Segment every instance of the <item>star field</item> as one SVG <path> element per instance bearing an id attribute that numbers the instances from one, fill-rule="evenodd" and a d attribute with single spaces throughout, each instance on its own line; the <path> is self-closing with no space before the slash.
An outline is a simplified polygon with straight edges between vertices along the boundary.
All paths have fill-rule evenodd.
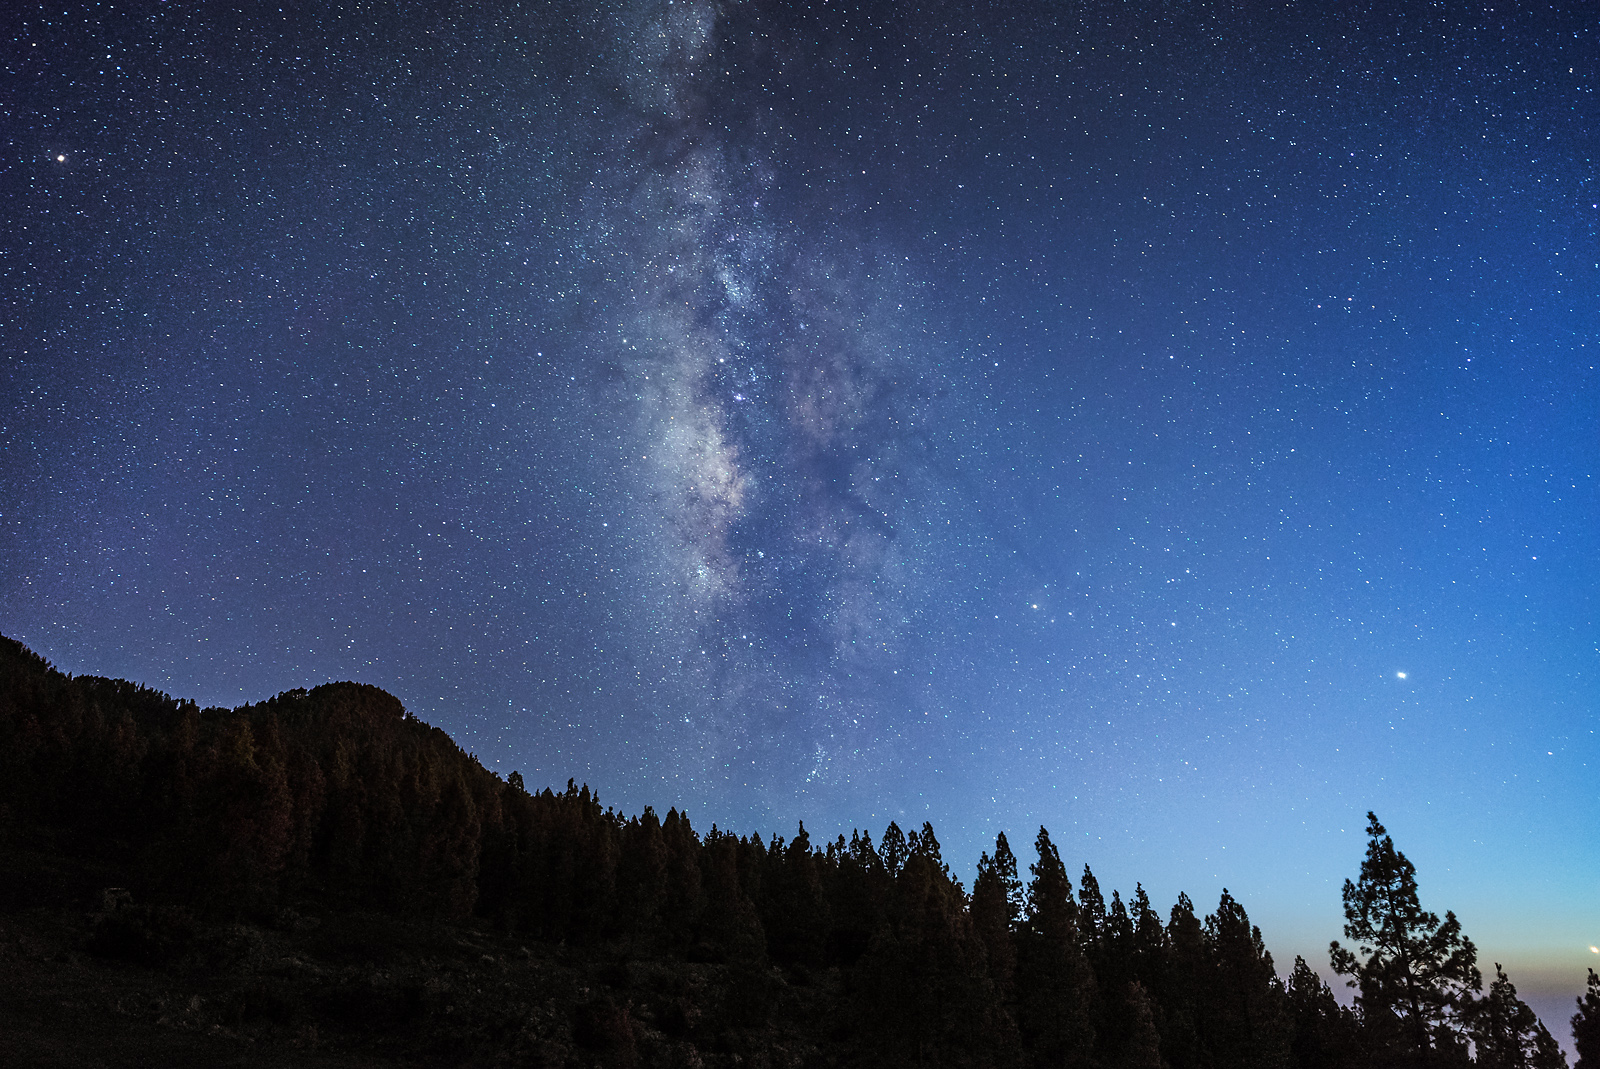
<path id="1" fill-rule="evenodd" d="M 1002 830 L 1026 837 L 1041 823 L 1112 886 L 1206 899 L 1228 885 L 1261 924 L 1279 962 L 1324 960 L 1370 807 L 1418 865 L 1426 906 L 1451 910 L 1549 1020 L 1563 1021 L 1597 935 L 1600 486 L 1595 23 L 1583 5 L 1009 5 L 1000 10 L 641 2 L 619 5 L 415 4 L 228 12 L 178 3 L 21 8 L 8 27 L 0 253 L 0 627 L 67 670 L 126 677 L 207 703 L 232 704 L 336 678 L 383 685 L 494 768 L 540 786 L 584 779 L 621 809 L 687 807 L 698 825 L 833 834 L 929 819 L 964 866 Z"/>

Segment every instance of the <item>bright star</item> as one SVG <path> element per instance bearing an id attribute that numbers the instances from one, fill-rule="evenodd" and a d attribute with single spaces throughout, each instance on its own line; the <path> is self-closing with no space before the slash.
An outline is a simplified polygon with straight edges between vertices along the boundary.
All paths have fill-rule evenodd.
<path id="1" fill-rule="evenodd" d="M 1399 671 L 1395 673 L 1398 679 L 1407 679 L 1407 673 L 1403 671 Z"/>

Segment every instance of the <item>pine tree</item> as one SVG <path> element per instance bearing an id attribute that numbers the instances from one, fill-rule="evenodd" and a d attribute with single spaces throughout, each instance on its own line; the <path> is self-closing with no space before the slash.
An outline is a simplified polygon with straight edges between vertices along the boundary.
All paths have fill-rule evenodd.
<path id="1" fill-rule="evenodd" d="M 1165 980 L 1167 969 L 1168 945 L 1166 932 L 1160 917 L 1152 908 L 1147 892 L 1137 883 L 1132 909 L 1133 933 L 1133 966 L 1135 976 L 1159 1003 L 1161 984 Z"/>
<path id="2" fill-rule="evenodd" d="M 1359 1048 L 1359 1026 L 1352 1011 L 1340 1005 L 1326 983 L 1309 966 L 1302 957 L 1297 956 L 1286 989 L 1286 999 L 1293 1026 L 1292 1052 L 1297 1069 L 1354 1069 L 1363 1064 Z"/>
<path id="3" fill-rule="evenodd" d="M 1499 963 L 1495 963 L 1496 976 L 1487 995 L 1474 1008 L 1470 1033 L 1474 1044 L 1478 1069 L 1565 1069 L 1566 1063 L 1564 1053 L 1534 1012 L 1517 995 L 1516 990 Z"/>
<path id="4" fill-rule="evenodd" d="M 1135 966 L 1134 927 L 1118 891 L 1113 891 L 1111 904 L 1101 925 L 1099 943 L 1091 957 L 1100 996 L 1098 1027 L 1100 1058 L 1101 1064 L 1122 1065 L 1143 1056 L 1134 1053 L 1144 1041 L 1140 1031 L 1145 1020 L 1154 1029 L 1154 1016 L 1148 1003 L 1147 993 L 1136 981 Z M 1144 999 L 1142 1006 L 1135 996 Z"/>
<path id="5" fill-rule="evenodd" d="M 1283 991 L 1258 927 L 1252 926 L 1242 905 L 1224 888 L 1216 914 L 1206 917 L 1205 930 L 1213 979 L 1202 1005 L 1208 1008 L 1206 1034 L 1215 1064 L 1264 1069 L 1279 1069 L 1292 1063 L 1289 1047 L 1291 1032 Z"/>
<path id="6" fill-rule="evenodd" d="M 850 841 L 841 852 L 830 895 L 834 925 L 830 957 L 836 963 L 845 967 L 854 964 L 866 950 L 883 917 L 891 891 L 892 881 L 868 834 L 853 829 Z"/>
<path id="7" fill-rule="evenodd" d="M 675 807 L 670 809 L 663 825 L 663 837 L 667 850 L 666 898 L 663 910 L 665 933 L 672 944 L 682 946 L 689 942 L 704 906 L 704 900 L 699 862 L 701 845 L 686 813 L 680 813 Z"/>
<path id="8" fill-rule="evenodd" d="M 891 821 L 882 837 L 879 851 L 883 863 L 890 876 L 898 876 L 902 866 L 908 855 L 909 851 L 905 835 L 896 822 Z"/>
<path id="9" fill-rule="evenodd" d="M 1202 1044 L 1203 1002 L 1208 995 L 1211 978 L 1204 930 L 1186 893 L 1181 892 L 1171 910 L 1166 930 L 1168 971 L 1163 988 L 1165 1013 L 1162 1030 L 1162 1052 L 1174 1069 L 1197 1069 L 1208 1064 Z"/>
<path id="10" fill-rule="evenodd" d="M 810 967 L 822 965 L 830 928 L 827 904 L 823 897 L 818 857 L 812 848 L 808 832 L 801 822 L 795 837 L 787 843 L 775 835 L 769 845 L 760 906 L 769 949 L 774 959 L 787 964 L 796 963 Z"/>
<path id="11" fill-rule="evenodd" d="M 1114 890 L 1101 932 L 1101 962 L 1119 988 L 1134 978 L 1135 931 L 1133 923 L 1118 891 Z"/>
<path id="12" fill-rule="evenodd" d="M 758 962 L 765 958 L 766 942 L 758 911 L 745 893 L 740 880 L 740 841 L 737 836 L 721 832 L 713 825 L 711 832 L 706 836 L 700 864 L 704 880 L 705 911 L 704 915 L 702 956 L 712 956 L 743 964 Z"/>
<path id="13" fill-rule="evenodd" d="M 1357 881 L 1344 883 L 1345 936 L 1358 944 L 1354 953 L 1334 941 L 1329 945 L 1333 968 L 1359 990 L 1357 1001 L 1369 1037 L 1378 1046 L 1374 1053 L 1400 1065 L 1441 1066 L 1458 1063 L 1464 1056 L 1462 1024 L 1481 985 L 1474 944 L 1462 936 L 1459 921 L 1448 911 L 1444 920 L 1420 907 L 1414 865 L 1400 852 L 1374 814 L 1369 811 L 1369 845 Z"/>
<path id="14" fill-rule="evenodd" d="M 1589 969 L 1586 993 L 1577 1000 L 1578 1011 L 1570 1020 L 1574 1041 L 1574 1045 L 1578 1058 L 1574 1069 L 1600 1069 L 1600 978 L 1594 970 Z"/>
<path id="15" fill-rule="evenodd" d="M 943 861 L 941 848 L 930 822 L 924 822 L 920 834 L 914 834 L 908 838 L 908 845 L 913 853 L 926 857 L 938 868 L 947 881 L 953 881 L 953 877 L 947 864 Z"/>
<path id="16" fill-rule="evenodd" d="M 661 932 L 665 918 L 668 852 L 660 821 L 652 807 L 646 806 L 640 816 L 629 820 L 622 828 L 616 878 L 618 924 L 642 945 Z"/>
<path id="17" fill-rule="evenodd" d="M 1102 931 L 1106 918 L 1106 905 L 1097 881 L 1092 872 L 1089 865 L 1085 864 L 1078 894 L 1079 906 L 1077 921 L 1080 940 L 1093 959 L 1102 935 Z"/>
<path id="18" fill-rule="evenodd" d="M 1094 1039 L 1095 980 L 1079 942 L 1076 910 L 1069 881 L 1058 852 L 1043 826 L 1036 839 L 1038 861 L 1029 867 L 1033 878 L 1028 887 L 1027 913 L 1020 941 L 1016 984 L 1017 1022 L 1033 1065 L 1070 1068 L 1090 1064 Z"/>
<path id="19" fill-rule="evenodd" d="M 1013 929 L 1020 923 L 1025 902 L 1024 888 L 1020 879 L 1017 860 L 1004 833 L 1000 832 L 997 836 L 994 862 L 996 872 L 1005 891 L 1007 907 L 1007 914 L 1011 921 Z"/>
<path id="20" fill-rule="evenodd" d="M 1017 877 L 1016 863 L 1003 833 L 997 837 L 995 859 L 984 853 L 979 860 L 969 911 L 975 932 L 985 947 L 988 973 L 1002 995 L 1009 998 L 1014 976 L 1016 960 L 1015 934 L 1020 921 L 1020 882 Z"/>
<path id="21" fill-rule="evenodd" d="M 920 848 L 909 854 L 895 883 L 885 920 L 851 976 L 853 1025 L 863 1065 L 998 1069 L 1015 1065 L 1017 1045 L 1013 1026 L 983 968 L 983 948 L 972 928 L 961 891 L 942 870 L 929 828 L 914 837 Z"/>

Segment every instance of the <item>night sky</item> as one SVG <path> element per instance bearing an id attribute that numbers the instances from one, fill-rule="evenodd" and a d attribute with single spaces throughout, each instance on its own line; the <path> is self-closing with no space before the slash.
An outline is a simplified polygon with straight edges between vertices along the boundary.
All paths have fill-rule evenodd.
<path id="1" fill-rule="evenodd" d="M 1372 808 L 1418 867 L 1425 907 L 1451 910 L 1561 1037 L 1600 936 L 1600 274 L 1597 142 L 1600 19 L 1591 3 L 1111 3 L 960 5 L 525 3 L 255 6 L 186 2 L 9 8 L 0 114 L 0 628 L 68 671 L 118 676 L 223 706 L 347 677 L 383 686 L 502 775 L 519 768 L 532 788 L 585 780 L 621 810 L 687 808 L 696 826 L 820 837 L 931 821 L 962 875 L 1005 829 L 1023 858 L 1040 823 L 1106 886 L 1211 908 L 1224 885 L 1240 897 L 1285 970 L 1299 952 L 1324 971 Z"/>

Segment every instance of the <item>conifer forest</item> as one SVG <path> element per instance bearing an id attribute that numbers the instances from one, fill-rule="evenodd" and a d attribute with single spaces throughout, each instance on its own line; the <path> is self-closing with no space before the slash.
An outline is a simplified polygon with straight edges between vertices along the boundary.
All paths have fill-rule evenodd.
<path id="1" fill-rule="evenodd" d="M 1426 910 L 1416 871 L 1373 815 L 1366 858 L 1344 889 L 1345 929 L 1329 960 L 1355 996 L 1342 1002 L 1305 960 L 1276 963 L 1240 902 L 1153 904 L 1139 885 L 1126 895 L 1072 869 L 1044 827 L 1015 847 L 1003 833 L 980 859 L 971 888 L 954 877 L 932 826 L 814 841 L 802 823 L 789 838 L 696 828 L 678 809 L 627 816 L 609 809 L 585 786 L 530 792 L 516 772 L 503 781 L 381 689 L 347 682 L 291 692 L 240 709 L 205 708 L 123 680 L 64 676 L 16 641 L 0 645 L 0 827 L 3 833 L 0 1060 L 8 1064 L 1082 1067 L 1086 1069 L 1356 1069 L 1362 1067 L 1545 1069 L 1568 1064 L 1563 1051 L 1499 965 L 1482 961 L 1454 915 Z M 1593 974 L 1570 1022 L 1581 1069 L 1600 1067 L 1600 980 Z"/>

